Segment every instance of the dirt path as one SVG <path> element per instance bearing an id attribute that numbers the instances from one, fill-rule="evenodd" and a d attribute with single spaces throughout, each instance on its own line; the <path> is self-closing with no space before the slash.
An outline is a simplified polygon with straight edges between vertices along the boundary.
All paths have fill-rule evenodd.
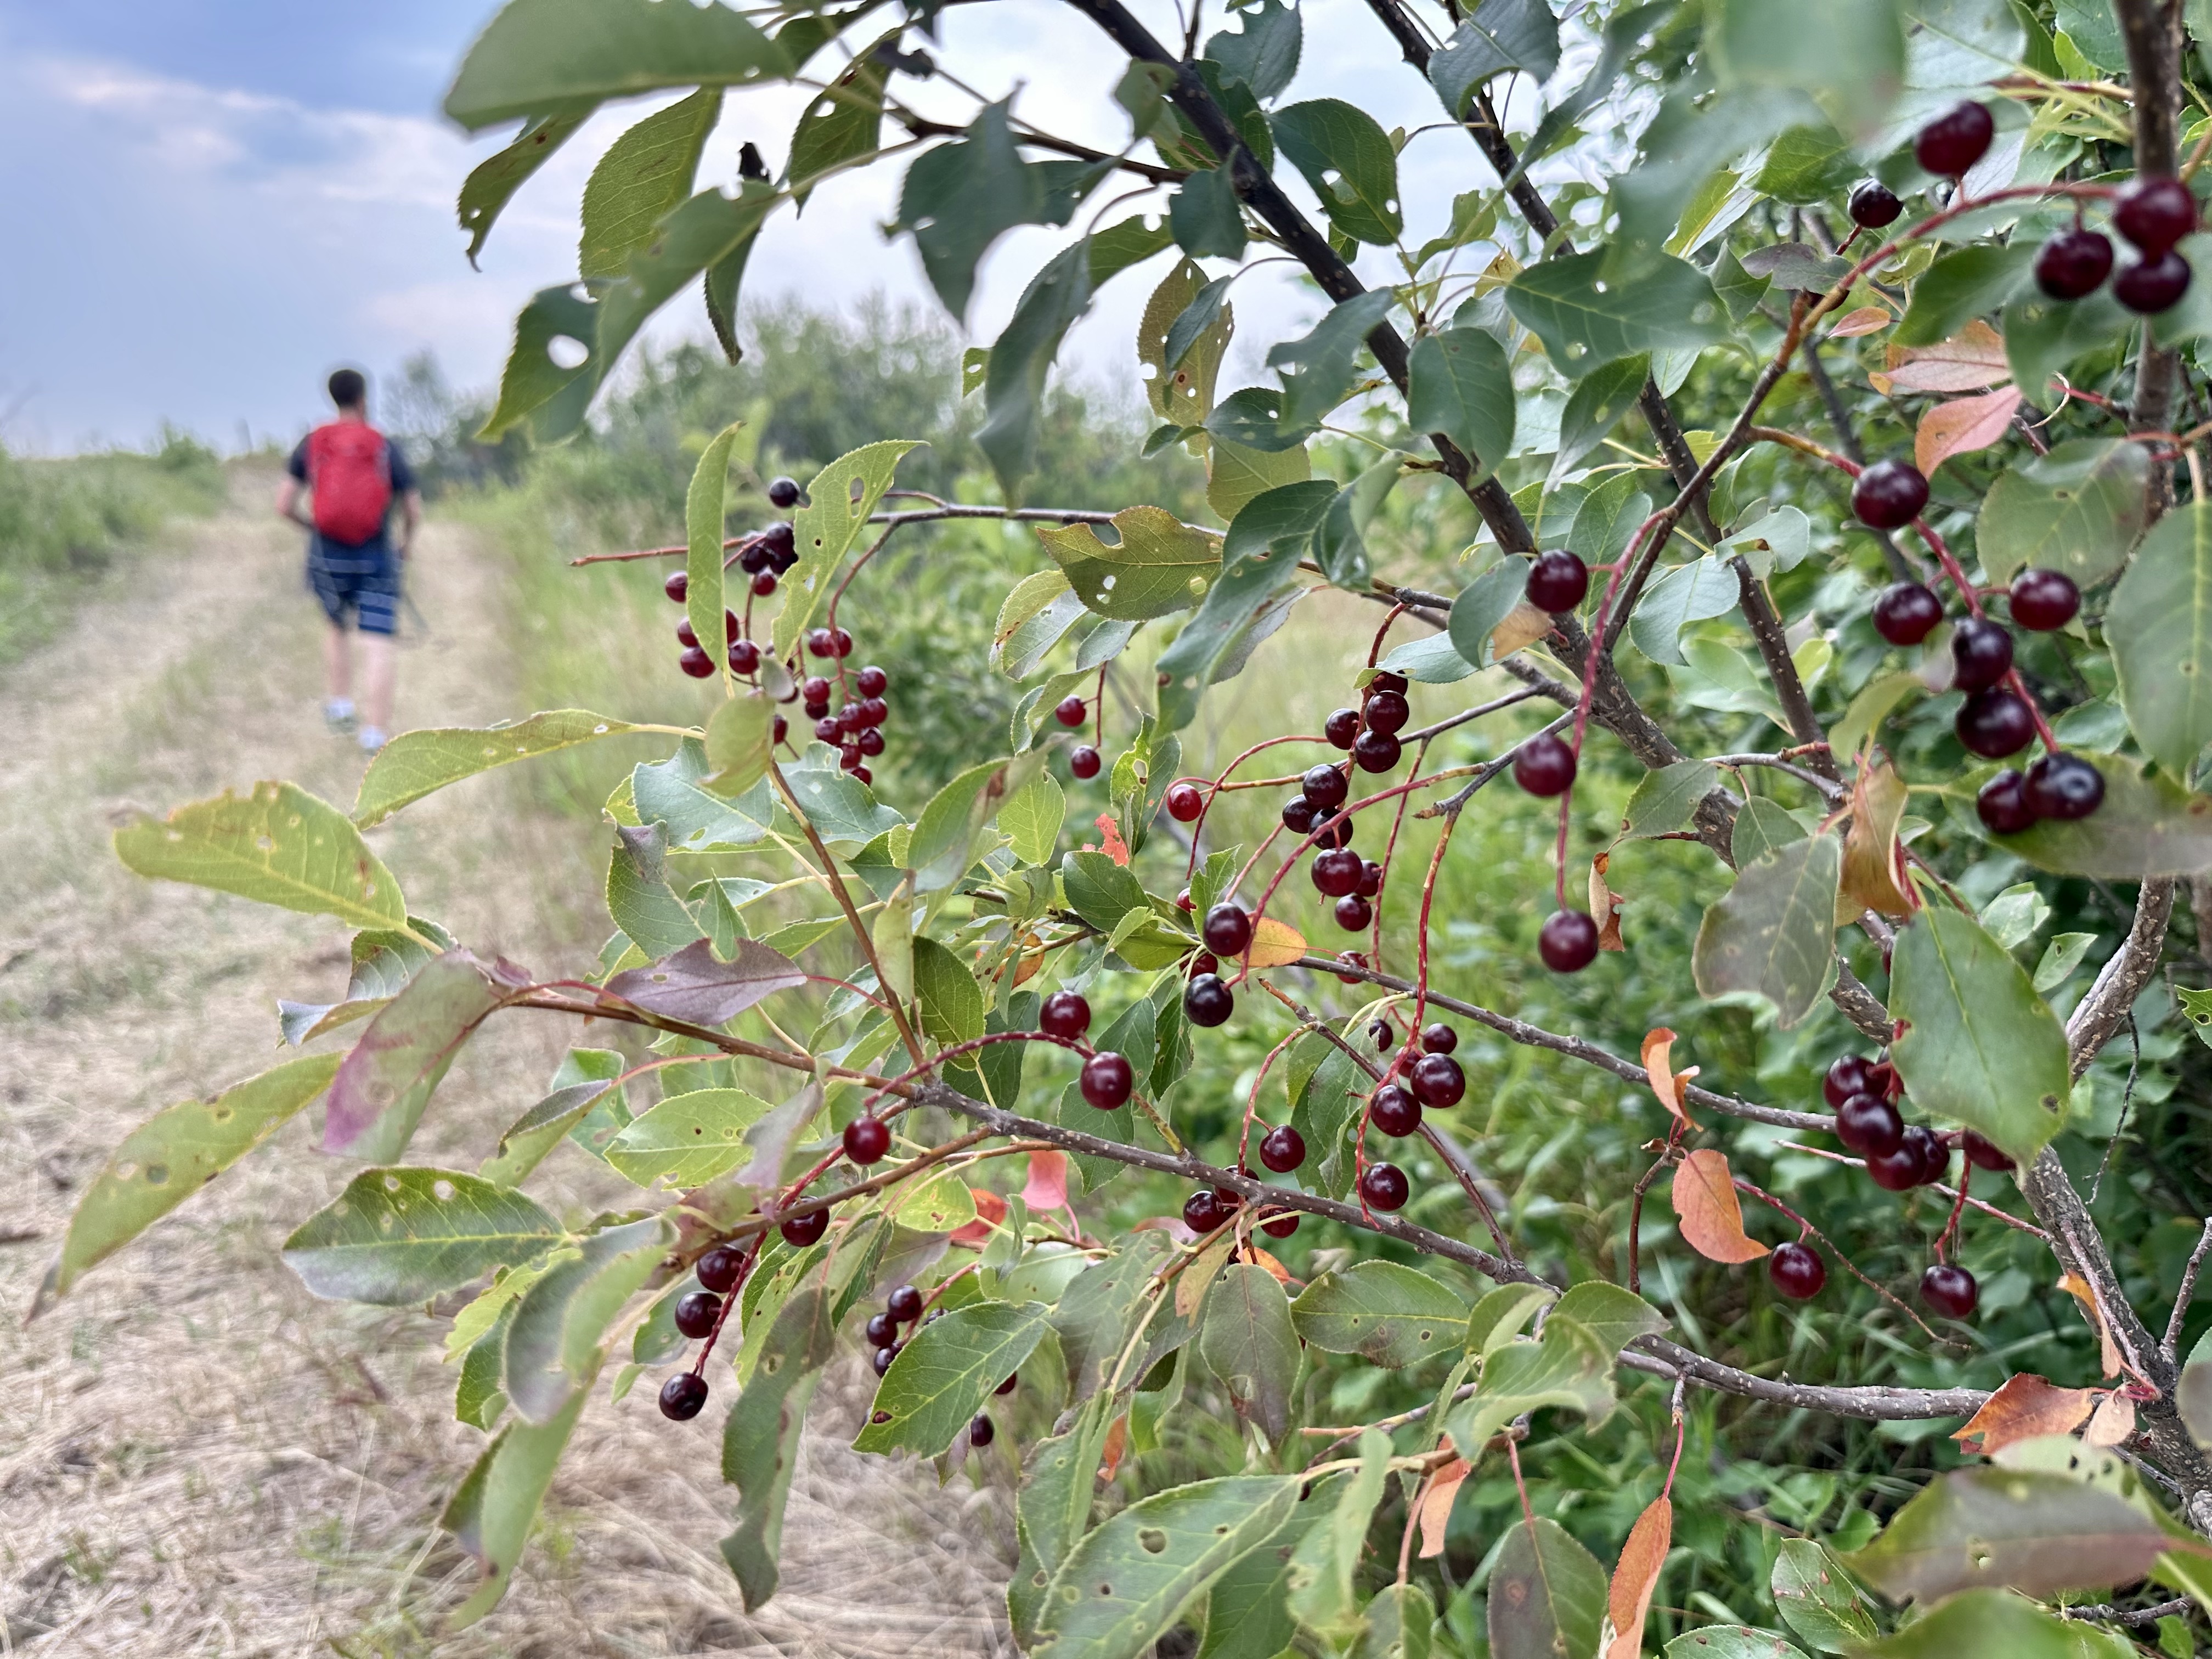
<path id="1" fill-rule="evenodd" d="M 342 1187 L 347 1169 L 317 1153 L 311 1114 L 87 1279 L 75 1295 L 28 1331 L 15 1323 L 60 1237 L 77 1189 L 126 1130 L 165 1104 L 217 1089 L 276 1059 L 273 1000 L 336 1000 L 346 981 L 347 934 L 334 923 L 130 876 L 112 857 L 106 833 L 133 806 L 159 809 L 265 777 L 289 777 L 337 803 L 351 801 L 362 759 L 321 728 L 313 609 L 299 584 L 297 535 L 264 516 L 272 475 L 240 474 L 225 517 L 186 529 L 131 594 L 88 611 L 70 635 L 0 678 L 0 1655 L 284 1656 L 995 1655 L 1007 1652 L 1000 1597 L 1012 1545 L 1001 1498 L 861 1460 L 844 1449 L 866 1397 L 854 1363 L 819 1397 L 786 1528 L 782 1594 L 749 1619 L 715 1547 L 730 1516 L 717 1468 L 720 1414 L 668 1425 L 643 1386 L 619 1407 L 594 1400 L 505 1606 L 459 1638 L 437 1633 L 473 1573 L 433 1523 L 481 1439 L 451 1419 L 452 1371 L 437 1363 L 442 1321 L 313 1301 L 276 1256 L 284 1232 Z M 606 925 L 538 896 L 595 885 L 591 827 L 540 813 L 495 775 L 428 800 L 374 835 L 411 903 L 477 948 L 536 966 L 584 961 Z M 512 628 L 496 560 L 460 530 L 433 523 L 410 583 L 434 635 L 403 653 L 399 726 L 479 723 L 520 712 L 507 696 Z M 550 1074 L 565 1034 L 550 1022 L 494 1028 L 462 1054 L 410 1157 L 470 1165 Z M 583 1156 L 563 1151 L 546 1169 L 548 1206 L 586 1216 L 626 1190 Z M 489 798 L 512 813 L 495 843 L 464 822 Z"/>

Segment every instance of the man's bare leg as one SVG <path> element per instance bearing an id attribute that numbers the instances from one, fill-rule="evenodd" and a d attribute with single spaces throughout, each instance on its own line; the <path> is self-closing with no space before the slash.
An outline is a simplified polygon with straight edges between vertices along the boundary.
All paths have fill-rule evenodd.
<path id="1" fill-rule="evenodd" d="M 351 665 L 347 631 L 335 623 L 326 628 L 324 641 L 326 691 L 325 718 L 336 726 L 351 720 L 355 714 L 351 696 Z"/>
<path id="2" fill-rule="evenodd" d="M 397 657 L 395 641 L 391 635 L 365 633 L 360 635 L 363 671 L 363 736 L 365 741 L 372 732 L 380 739 L 390 732 L 396 690 Z"/>

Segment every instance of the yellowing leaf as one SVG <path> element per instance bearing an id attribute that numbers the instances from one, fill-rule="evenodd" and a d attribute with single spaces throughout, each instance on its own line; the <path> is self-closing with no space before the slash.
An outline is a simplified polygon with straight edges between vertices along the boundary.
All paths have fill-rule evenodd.
<path id="1" fill-rule="evenodd" d="M 2062 1277 L 2058 1285 L 2076 1298 L 2085 1316 L 2096 1330 L 2100 1338 L 2102 1375 L 2108 1378 L 2119 1376 L 2124 1370 L 2124 1359 L 2093 1290 L 2084 1279 L 2071 1271 Z"/>
<path id="2" fill-rule="evenodd" d="M 2126 1441 L 2135 1431 L 2136 1413 L 2134 1403 L 2122 1394 L 2115 1393 L 2106 1396 L 2097 1407 L 2083 1437 L 2088 1445 L 2101 1447 L 2116 1447 Z"/>
<path id="3" fill-rule="evenodd" d="M 1427 1559 L 1441 1554 L 1444 1547 L 1447 1526 L 1456 1493 L 1473 1468 L 1466 1460 L 1455 1458 L 1434 1472 L 1417 1508 L 1422 1539 L 1419 1555 Z"/>
<path id="4" fill-rule="evenodd" d="M 1887 308 L 1878 305 L 1869 305 L 1856 308 L 1847 313 L 1828 331 L 1830 337 L 1852 337 L 1876 331 L 1889 325 L 1894 319 Z"/>
<path id="5" fill-rule="evenodd" d="M 1593 860 L 1588 882 L 1590 913 L 1600 927 L 1600 951 L 1626 951 L 1626 947 L 1621 935 L 1620 912 L 1625 901 L 1609 887 L 1607 878 L 1610 854 L 1599 853 Z"/>
<path id="6" fill-rule="evenodd" d="M 1493 660 L 1500 660 L 1542 639 L 1553 629 L 1553 617 L 1525 600 L 1517 603 L 1492 632 Z"/>
<path id="7" fill-rule="evenodd" d="M 2022 398 L 2018 388 L 2007 386 L 1978 397 L 1961 398 L 1934 406 L 1923 415 L 1916 433 L 1915 449 L 1916 465 L 1923 475 L 1932 475 L 1945 460 L 1957 455 L 1978 452 L 1995 445 L 2003 437 Z"/>
<path id="8" fill-rule="evenodd" d="M 1853 920 L 1867 908 L 1889 916 L 1908 916 L 1919 907 L 1912 888 L 1905 878 L 1904 852 L 1897 833 L 1907 800 L 1907 788 L 1893 765 L 1887 762 L 1861 769 L 1854 786 L 1851 827 L 1844 844 L 1836 920 L 1838 926 Z"/>
<path id="9" fill-rule="evenodd" d="M 1632 1527 L 1612 1577 L 1608 1597 L 1608 1616 L 1614 1633 L 1605 1651 L 1605 1659 L 1637 1659 L 1642 1650 L 1642 1633 L 1649 1607 L 1671 1542 L 1672 1507 L 1670 1498 L 1662 1495 L 1646 1508 Z"/>
<path id="10" fill-rule="evenodd" d="M 1689 1153 L 1674 1175 L 1669 1189 L 1684 1240 L 1709 1260 L 1732 1264 L 1759 1259 L 1769 1254 L 1769 1247 L 1748 1237 L 1743 1229 L 1741 1208 L 1726 1157 L 1717 1150 L 1703 1149 Z"/>
<path id="11" fill-rule="evenodd" d="M 2021 1373 L 2010 1377 L 1988 1399 L 1972 1418 L 1950 1437 L 1987 1456 L 2014 1443 L 2039 1437 L 2071 1433 L 2091 1413 L 2093 1397 L 2089 1390 L 2057 1388 L 2039 1375 Z M 1978 1437 L 1978 1448 L 1971 1443 Z"/>
<path id="12" fill-rule="evenodd" d="M 1282 966 L 1297 961 L 1309 952 L 1308 944 L 1303 935 L 1287 924 L 1272 917 L 1261 916 L 1254 924 L 1253 939 L 1243 960 L 1246 968 L 1257 969 Z"/>
<path id="13" fill-rule="evenodd" d="M 1669 1028 L 1660 1027 L 1648 1032 L 1642 1044 L 1642 1057 L 1650 1086 L 1664 1107 L 1683 1125 L 1692 1129 L 1699 1127 L 1688 1117 L 1680 1094 L 1680 1087 L 1698 1073 L 1695 1066 L 1678 1075 L 1671 1070 L 1671 1045 L 1677 1036 Z"/>

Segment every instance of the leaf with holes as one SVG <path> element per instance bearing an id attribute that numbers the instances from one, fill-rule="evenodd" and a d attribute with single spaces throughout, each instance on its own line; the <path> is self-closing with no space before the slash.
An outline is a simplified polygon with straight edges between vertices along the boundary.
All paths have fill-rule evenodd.
<path id="1" fill-rule="evenodd" d="M 1279 371 L 1283 386 L 1278 421 L 1284 429 L 1304 431 L 1316 428 L 1352 392 L 1359 379 L 1356 362 L 1370 334 L 1383 320 L 1394 302 L 1390 290 L 1383 289 L 1363 292 L 1330 308 L 1306 335 L 1271 346 L 1267 359 L 1268 366 Z"/>
<path id="2" fill-rule="evenodd" d="M 1705 274 L 1682 261 L 1662 256 L 1650 270 L 1628 282 L 1608 283 L 1599 276 L 1602 254 L 1559 255 L 1522 270 L 1504 290 L 1507 307 L 1514 317 L 1539 337 L 1555 368 L 1573 379 L 1620 359 L 1661 349 L 1695 348 L 1714 343 L 1727 334 L 1727 316 Z"/>
<path id="3" fill-rule="evenodd" d="M 291 783 L 262 782 L 244 799 L 228 790 L 216 798 L 175 808 L 161 821 L 143 814 L 114 834 L 114 846 L 122 863 L 140 875 L 205 886 L 292 910 L 333 915 L 356 927 L 374 929 L 404 927 L 408 913 L 398 885 L 342 812 Z"/>
<path id="4" fill-rule="evenodd" d="M 1485 0 L 1430 58 L 1427 74 L 1447 112 L 1455 120 L 1465 120 L 1474 93 L 1497 75 L 1517 70 L 1526 72 L 1536 84 L 1547 81 L 1559 63 L 1560 46 L 1557 22 L 1546 0 Z"/>
<path id="5" fill-rule="evenodd" d="M 1150 404 L 1158 418 L 1184 427 L 1201 425 L 1212 407 L 1216 378 L 1234 331 L 1234 311 L 1226 302 L 1227 279 L 1209 283 L 1201 269 L 1188 258 L 1178 261 L 1153 291 L 1140 318 L 1137 338 L 1138 356 Z"/>
<path id="6" fill-rule="evenodd" d="M 1040 1304 L 993 1302 L 963 1306 L 919 1328 L 902 1346 L 878 1387 L 866 1422 L 854 1444 L 856 1451 L 884 1453 L 902 1449 L 927 1457 L 943 1455 L 988 1403 L 994 1391 L 1026 1360 L 1050 1325 L 1048 1310 Z"/>
<path id="7" fill-rule="evenodd" d="M 1274 112 L 1270 125 L 1285 155 L 1298 169 L 1318 196 L 1332 225 L 1346 237 L 1382 246 L 1395 242 L 1403 229 L 1395 152 L 1386 132 L 1366 111 L 1337 99 L 1317 99 L 1287 106 Z"/>
<path id="8" fill-rule="evenodd" d="M 494 442 L 520 426 L 543 441 L 556 441 L 579 430 L 599 382 L 590 343 L 596 337 L 599 304 L 576 284 L 566 283 L 538 290 L 517 315 L 514 343 L 502 372 L 496 405 L 474 435 L 479 441 Z"/>
<path id="9" fill-rule="evenodd" d="M 461 228 L 471 234 L 466 253 L 473 267 L 497 217 L 517 190 L 546 162 L 587 118 L 580 114 L 564 114 L 528 120 L 515 138 L 503 149 L 477 165 L 468 174 L 458 196 L 457 214 Z"/>
<path id="10" fill-rule="evenodd" d="M 1985 496 L 1977 520 L 1976 545 L 1991 580 L 2005 583 L 2021 568 L 2055 568 L 2085 588 L 2118 571 L 2144 526 L 2149 463 L 2146 447 L 2125 439 L 2073 439 L 2054 446 L 2047 455 L 2026 458 L 2000 475 Z"/>
<path id="11" fill-rule="evenodd" d="M 663 1181 L 677 1189 L 698 1186 L 734 1168 L 751 1154 L 744 1133 L 769 1112 L 769 1103 L 734 1088 L 712 1088 L 669 1095 L 628 1124 L 606 1147 L 605 1161 L 626 1178 L 644 1188 Z"/>
<path id="12" fill-rule="evenodd" d="M 1841 869 L 1841 844 L 1835 836 L 1825 835 L 1771 848 L 1741 866 L 1731 893 L 1705 912 L 1693 952 L 1693 970 L 1699 994 L 1710 998 L 1736 991 L 1755 994 L 1774 1006 L 1781 1026 L 1792 1027 L 1811 1014 L 1833 972 L 1833 917 Z"/>
<path id="13" fill-rule="evenodd" d="M 1557 1521 L 1539 1517 L 1517 1522 L 1506 1534 L 1491 1570 L 1486 1620 L 1492 1659 L 1595 1659 L 1606 1609 L 1607 1580 L 1603 1567 Z"/>
<path id="14" fill-rule="evenodd" d="M 649 0 L 509 0 L 471 47 L 443 103 L 446 113 L 471 132 L 511 118 L 580 113 L 606 100 L 634 96 L 663 88 L 742 85 L 787 77 L 793 68 L 787 53 L 744 16 L 724 7 L 665 6 Z"/>
<path id="15" fill-rule="evenodd" d="M 1889 1054 L 1911 1098 L 1923 1112 L 1962 1123 L 1986 1137 L 2021 1164 L 2028 1164 L 2066 1121 L 2072 1082 L 2065 1035 L 2051 1009 L 2034 990 L 2027 972 L 1972 919 L 1940 907 L 1929 908 L 1910 928 L 1902 929 L 1894 952 L 1889 1010 L 1907 1027 Z"/>
<path id="16" fill-rule="evenodd" d="M 855 448 L 826 466 L 806 485 L 806 504 L 791 515 L 799 560 L 785 574 L 779 587 L 784 600 L 773 628 L 775 651 L 779 659 L 792 655 L 803 633 L 811 625 L 839 566 L 868 527 L 867 520 L 890 487 L 900 460 L 918 444 L 911 441 L 882 441 Z"/>
<path id="17" fill-rule="evenodd" d="M 1463 1338 L 1468 1309 L 1458 1294 L 1436 1279 L 1407 1266 L 1372 1259 L 1317 1276 L 1291 1305 L 1291 1318 L 1300 1339 L 1328 1352 L 1357 1353 L 1377 1364 L 1394 1368 L 1412 1365 L 1433 1354 L 1454 1352 Z"/>
<path id="18" fill-rule="evenodd" d="M 1389 1435 L 1370 1426 L 1361 1433 L 1357 1444 L 1358 1467 L 1350 1475 L 1330 1481 L 1304 1501 L 1328 1504 L 1326 1514 L 1310 1528 L 1296 1549 L 1287 1577 L 1289 1606 L 1303 1627 L 1337 1646 L 1360 1634 L 1365 1620 L 1356 1586 L 1365 1539 L 1388 1481 L 1392 1448 Z"/>
<path id="19" fill-rule="evenodd" d="M 1669 1192 L 1684 1241 L 1709 1260 L 1732 1264 L 1759 1259 L 1769 1254 L 1769 1247 L 1749 1238 L 1744 1231 L 1740 1205 L 1725 1156 L 1715 1149 L 1702 1149 L 1689 1152 L 1673 1176 Z"/>
<path id="20" fill-rule="evenodd" d="M 1198 1352 L 1222 1383 L 1238 1417 L 1257 1425 L 1271 1443 L 1280 1441 L 1289 1423 L 1291 1388 L 1299 1367 L 1298 1345 L 1283 1287 L 1261 1267 L 1240 1263 L 1228 1267 L 1205 1302 Z"/>
<path id="21" fill-rule="evenodd" d="M 421 1168 L 368 1169 L 356 1175 L 337 1199 L 303 1223 L 284 1243 L 284 1260 L 317 1297 L 395 1306 L 420 1302 L 474 1280 L 500 1266 L 518 1266 L 559 1243 L 566 1235 L 557 1222 L 527 1196 L 465 1173 Z"/>
<path id="22" fill-rule="evenodd" d="M 2212 738 L 2212 505 L 2198 502 L 2178 507 L 2145 537 L 2111 597 L 2104 625 L 2119 682 L 2119 697 L 2136 738 L 2171 775 L 2185 780 L 2198 754 Z"/>
<path id="23" fill-rule="evenodd" d="M 1141 621 L 1197 605 L 1212 586 L 1221 568 L 1221 542 L 1216 536 L 1187 526 L 1162 508 L 1139 505 L 1116 513 L 1112 524 L 1119 541 L 1109 547 L 1090 525 L 1040 528 L 1039 537 L 1090 611 L 1115 620 Z"/>

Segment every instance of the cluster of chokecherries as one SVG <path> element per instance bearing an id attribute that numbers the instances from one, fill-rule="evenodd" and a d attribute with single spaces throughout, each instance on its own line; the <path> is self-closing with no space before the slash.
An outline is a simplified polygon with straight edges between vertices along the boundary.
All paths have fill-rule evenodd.
<path id="1" fill-rule="evenodd" d="M 1103 757 L 1097 747 L 1091 744 L 1082 744 L 1073 749 L 1069 757 L 1071 774 L 1079 781 L 1087 781 L 1097 775 L 1103 766 Z M 1072 693 L 1054 707 L 1054 717 L 1062 726 L 1071 729 L 1080 729 L 1088 720 L 1090 705 L 1081 696 Z"/>
<path id="2" fill-rule="evenodd" d="M 925 1299 L 917 1287 L 907 1283 L 889 1292 L 883 1310 L 870 1316 L 863 1330 L 872 1352 L 872 1365 L 878 1376 L 885 1375 L 902 1346 L 902 1328 L 933 1322 L 943 1316 L 943 1310 L 931 1310 L 924 1316 Z M 979 1449 L 991 1444 L 995 1437 L 995 1426 L 990 1416 L 980 1413 L 972 1419 L 968 1431 L 969 1443 Z M 994 1390 L 995 1395 L 1005 1395 L 1013 1392 L 1018 1378 L 1011 1374 Z"/>
<path id="3" fill-rule="evenodd" d="M 1832 1061 L 1823 1079 L 1824 1098 L 1835 1113 L 1835 1134 L 1846 1148 L 1863 1158 L 1869 1178 L 1886 1190 L 1899 1192 L 1942 1181 L 1951 1170 L 1952 1145 L 1923 1125 L 1905 1123 L 1897 1104 L 1903 1093 L 1903 1084 L 1891 1063 L 1846 1054 Z M 1779 1245 L 1769 1256 L 1769 1275 L 1778 1291 L 1794 1299 L 1809 1299 L 1822 1289 L 1827 1275 L 1820 1256 L 1802 1242 Z M 1954 1264 L 1938 1261 L 1926 1268 L 1919 1292 L 1929 1307 L 1948 1317 L 1966 1318 L 1977 1305 L 1978 1289 L 1972 1273 Z M 2013 1169 L 2011 1158 L 1981 1135 L 1966 1129 L 1958 1142 L 1969 1165 L 1998 1172 Z"/>
<path id="4" fill-rule="evenodd" d="M 2039 251 L 2033 268 L 2038 285 L 2050 297 L 2069 301 L 2087 297 L 2112 276 L 2112 293 L 2118 303 L 2141 314 L 2161 313 L 2179 301 L 2190 287 L 2192 269 L 2177 250 L 2179 243 L 2198 228 L 2198 210 L 2191 189 L 2176 178 L 2137 178 L 2112 195 L 2112 227 L 2136 249 L 2138 258 L 2113 277 L 2116 254 L 2110 239 L 2081 222 L 2049 238 Z M 1995 122 L 1987 106 L 1972 100 L 1961 103 L 1923 127 L 1915 138 L 1914 156 L 1925 172 L 1957 181 L 1982 160 L 1995 137 Z M 1857 186 L 1848 201 L 1850 217 L 1861 228 L 1879 228 L 1896 221 L 1903 209 L 1899 198 L 1880 181 L 1869 180 Z"/>
<path id="5" fill-rule="evenodd" d="M 731 1243 L 709 1248 L 698 1260 L 694 1271 L 702 1288 L 679 1296 L 674 1311 L 674 1322 L 681 1335 L 711 1343 L 725 1316 L 726 1299 L 736 1292 L 748 1267 L 748 1251 Z M 664 1415 L 679 1422 L 695 1418 L 702 1408 L 710 1391 L 702 1374 L 707 1354 L 702 1350 L 692 1369 L 670 1376 L 659 1392 L 659 1406 Z M 821 1225 L 816 1228 L 817 1237 L 827 1221 L 827 1211 L 817 1212 Z"/>

